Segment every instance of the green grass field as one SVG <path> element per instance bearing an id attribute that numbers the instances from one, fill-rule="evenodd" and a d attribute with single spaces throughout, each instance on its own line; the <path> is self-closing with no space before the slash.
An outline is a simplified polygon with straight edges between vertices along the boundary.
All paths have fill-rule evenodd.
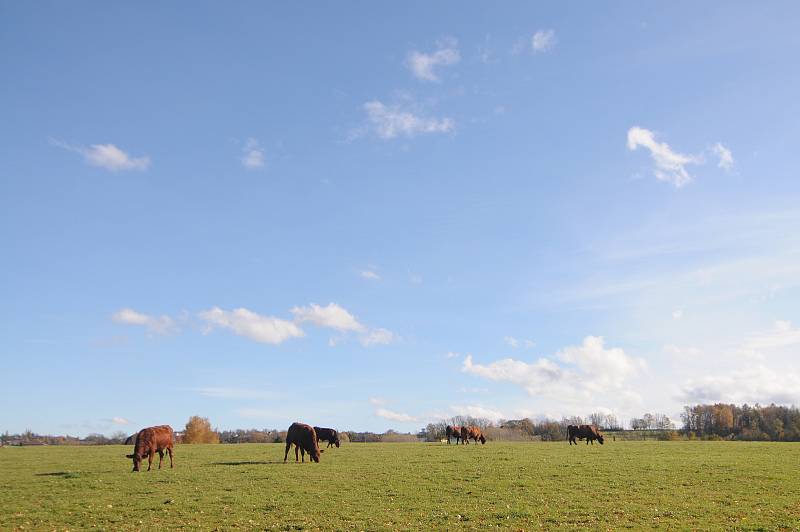
<path id="1" fill-rule="evenodd" d="M 283 445 L 177 445 L 176 468 L 131 474 L 131 461 L 125 458 L 129 446 L 0 448 L 0 529 L 53 530 L 97 528 L 114 530 L 166 528 L 221 529 L 384 529 L 585 528 L 606 529 L 654 527 L 688 529 L 800 529 L 800 444 L 727 442 L 620 442 L 572 448 L 565 443 L 489 443 L 484 446 L 449 446 L 441 444 L 347 444 L 323 453 L 321 464 L 283 464 Z"/>

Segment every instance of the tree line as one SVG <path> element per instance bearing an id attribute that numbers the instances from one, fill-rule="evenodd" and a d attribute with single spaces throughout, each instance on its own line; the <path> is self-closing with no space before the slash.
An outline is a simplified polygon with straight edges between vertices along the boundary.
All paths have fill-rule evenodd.
<path id="1" fill-rule="evenodd" d="M 616 433 L 626 440 L 630 434 L 650 432 L 658 439 L 728 439 L 762 441 L 800 441 L 800 411 L 796 406 L 716 404 L 685 405 L 682 415 L 680 429 L 666 414 L 646 413 L 629 421 L 629 430 L 625 431 L 622 423 L 614 414 L 592 413 L 585 417 L 575 416 L 557 420 L 541 419 L 537 420 L 527 419 L 493 421 L 486 419 L 467 416 L 457 416 L 432 423 L 415 433 L 403 433 L 391 430 L 382 433 L 351 431 L 340 431 L 340 441 L 357 443 L 439 441 L 446 438 L 446 425 L 477 425 L 490 441 L 558 441 L 567 439 L 567 425 L 592 424 L 607 432 Z M 286 431 L 274 429 L 241 429 L 220 431 L 213 428 L 208 418 L 193 415 L 187 422 L 182 432 L 176 432 L 177 443 L 285 443 Z M 0 442 L 4 445 L 98 445 L 130 443 L 131 436 L 121 430 L 107 435 L 92 433 L 83 438 L 65 435 L 38 435 L 29 430 L 19 434 L 1 433 Z"/>

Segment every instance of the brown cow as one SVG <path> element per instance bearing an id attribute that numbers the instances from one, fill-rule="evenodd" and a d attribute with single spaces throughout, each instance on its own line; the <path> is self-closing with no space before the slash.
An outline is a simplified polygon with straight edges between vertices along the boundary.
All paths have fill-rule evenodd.
<path id="1" fill-rule="evenodd" d="M 449 445 L 451 443 L 449 438 L 454 437 L 456 440 L 456 444 L 459 444 L 459 440 L 462 439 L 462 427 L 458 426 L 454 426 L 448 425 L 446 428 L 446 434 Z"/>
<path id="2" fill-rule="evenodd" d="M 477 444 L 478 441 L 485 445 L 486 439 L 482 432 L 480 428 L 476 426 L 472 426 L 468 427 L 463 427 L 462 430 L 465 431 L 465 435 L 464 439 L 467 444 L 470 438 Z"/>
<path id="3" fill-rule="evenodd" d="M 329 428 L 325 428 L 314 426 L 314 430 L 316 434 L 317 442 L 322 441 L 328 441 L 328 448 L 334 445 L 338 448 L 340 447 L 340 442 L 339 433 L 335 429 Z"/>
<path id="4" fill-rule="evenodd" d="M 170 460 L 170 467 L 174 468 L 173 459 L 173 454 L 174 436 L 173 429 L 168 425 L 143 428 L 136 436 L 134 453 L 126 456 L 133 460 L 133 471 L 136 472 L 140 471 L 140 463 L 146 456 L 148 459 L 148 471 L 152 470 L 151 469 L 153 458 L 156 453 L 159 455 L 159 469 L 161 469 L 164 453 L 164 449 L 168 452 Z"/>
<path id="5" fill-rule="evenodd" d="M 298 461 L 298 449 L 302 456 L 302 462 L 304 462 L 304 458 L 306 451 L 309 455 L 311 460 L 319 463 L 321 451 L 319 448 L 316 434 L 313 427 L 303 423 L 295 422 L 289 427 L 286 437 L 286 445 L 284 462 L 286 462 L 291 445 L 294 444 L 295 448 L 296 461 Z"/>
<path id="6" fill-rule="evenodd" d="M 604 438 L 597 427 L 590 425 L 569 425 L 567 428 L 568 434 L 568 438 L 570 445 L 574 444 L 577 445 L 576 438 L 581 439 L 586 439 L 587 446 L 591 442 L 593 446 L 594 440 L 598 440 L 601 445 L 604 443 Z"/>

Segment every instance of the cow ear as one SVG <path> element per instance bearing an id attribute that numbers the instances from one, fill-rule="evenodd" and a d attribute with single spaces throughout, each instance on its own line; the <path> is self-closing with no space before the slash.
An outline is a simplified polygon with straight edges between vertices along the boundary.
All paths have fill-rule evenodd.
<path id="1" fill-rule="evenodd" d="M 324 449 L 320 449 L 320 453 L 324 453 L 326 451 Z"/>
<path id="2" fill-rule="evenodd" d="M 126 459 L 127 458 L 131 459 L 134 458 L 134 455 L 132 454 L 128 454 L 130 455 L 126 455 Z"/>

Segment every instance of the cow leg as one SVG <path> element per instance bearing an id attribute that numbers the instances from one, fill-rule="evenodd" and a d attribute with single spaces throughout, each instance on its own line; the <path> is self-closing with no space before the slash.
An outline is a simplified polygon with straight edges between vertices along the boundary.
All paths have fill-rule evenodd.
<path id="1" fill-rule="evenodd" d="M 286 444 L 285 453 L 284 462 L 286 462 L 288 457 L 288 453 L 290 449 L 291 445 L 291 443 L 287 442 Z"/>
<path id="2" fill-rule="evenodd" d="M 297 444 L 295 444 L 295 448 L 296 462 L 299 462 L 299 445 Z"/>
<path id="3" fill-rule="evenodd" d="M 301 461 L 302 462 L 304 463 L 305 449 L 301 447 L 300 449 Z"/>
<path id="4" fill-rule="evenodd" d="M 148 471 L 150 471 L 152 465 L 154 453 L 151 450 L 148 455 Z"/>
<path id="5" fill-rule="evenodd" d="M 163 459 L 164 453 L 162 449 L 157 450 L 159 457 L 159 462 L 158 469 L 160 470 L 162 466 Z"/>
<path id="6" fill-rule="evenodd" d="M 170 461 L 170 468 L 172 468 L 174 467 L 173 460 L 173 451 L 172 447 L 168 447 L 167 450 L 169 455 Z"/>

